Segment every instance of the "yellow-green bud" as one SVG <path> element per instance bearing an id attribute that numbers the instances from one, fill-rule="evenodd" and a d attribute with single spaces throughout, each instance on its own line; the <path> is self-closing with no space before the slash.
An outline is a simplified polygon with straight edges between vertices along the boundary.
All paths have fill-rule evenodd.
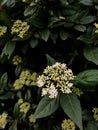
<path id="1" fill-rule="evenodd" d="M 0 37 L 2 37 L 7 31 L 7 27 L 5 26 L 0 26 Z"/>

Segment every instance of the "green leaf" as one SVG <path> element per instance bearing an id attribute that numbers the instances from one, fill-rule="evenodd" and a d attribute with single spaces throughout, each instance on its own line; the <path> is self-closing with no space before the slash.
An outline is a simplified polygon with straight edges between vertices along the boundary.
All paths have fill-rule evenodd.
<path id="1" fill-rule="evenodd" d="M 92 28 L 91 26 L 87 28 L 87 32 L 82 35 L 81 34 L 78 38 L 77 36 L 77 39 L 82 41 L 87 44 L 88 43 L 93 43 L 95 41 L 95 37 L 96 37 L 94 28 Z"/>
<path id="2" fill-rule="evenodd" d="M 0 81 L 0 89 L 3 89 L 7 86 L 8 76 L 6 72 L 1 76 Z"/>
<path id="3" fill-rule="evenodd" d="M 59 97 L 58 97 L 55 99 L 51 99 L 47 96 L 43 97 L 45 98 L 42 98 L 38 105 L 36 110 L 35 111 L 34 116 L 35 114 L 35 118 L 41 118 L 46 117 L 52 114 L 58 109 L 59 105 Z"/>
<path id="4" fill-rule="evenodd" d="M 46 54 L 47 61 L 47 65 L 52 65 L 56 63 L 56 60 L 50 56 L 51 55 Z"/>
<path id="5" fill-rule="evenodd" d="M 32 91 L 28 90 L 25 95 L 25 99 L 28 103 L 30 101 L 31 97 L 31 92 Z"/>
<path id="6" fill-rule="evenodd" d="M 89 121 L 86 128 L 84 129 L 87 130 L 98 130 L 98 128 L 97 124 L 93 121 Z"/>
<path id="7" fill-rule="evenodd" d="M 49 30 L 47 29 L 43 29 L 45 30 L 42 30 L 39 32 L 41 37 L 44 41 L 47 41 L 49 37 Z"/>
<path id="8" fill-rule="evenodd" d="M 83 52 L 84 56 L 87 60 L 92 62 L 96 64 L 97 66 L 98 64 L 98 47 L 87 47 L 83 49 L 85 50 Z"/>
<path id="9" fill-rule="evenodd" d="M 80 3 L 87 6 L 92 6 L 93 5 L 93 1 L 91 0 L 80 0 Z"/>
<path id="10" fill-rule="evenodd" d="M 76 25 L 74 28 L 79 31 L 82 32 L 86 31 L 86 26 L 80 25 Z"/>
<path id="11" fill-rule="evenodd" d="M 17 0 L 2 0 L 4 1 L 0 4 L 2 5 L 6 5 L 8 7 L 13 7 L 15 5 L 16 1 Z"/>
<path id="12" fill-rule="evenodd" d="M 80 129 L 81 130 L 83 130 L 82 123 L 82 112 L 80 102 L 77 97 L 77 96 L 71 93 L 72 94 L 65 94 L 61 93 L 60 98 L 60 104 L 66 115 L 70 118 L 72 119 L 70 120 L 73 120 Z"/>
<path id="13" fill-rule="evenodd" d="M 58 37 L 58 34 L 56 32 L 54 33 L 55 32 L 50 32 L 50 37 L 53 41 L 55 44 Z"/>
<path id="14" fill-rule="evenodd" d="M 22 65 L 20 64 L 16 66 L 15 71 L 15 75 L 17 76 L 21 73 L 22 69 Z"/>
<path id="15" fill-rule="evenodd" d="M 14 51 L 16 44 L 16 42 L 12 41 L 8 42 L 7 42 L 2 51 L 1 56 L 2 58 L 5 54 L 8 58 L 9 60 L 11 56 Z"/>
<path id="16" fill-rule="evenodd" d="M 98 70 L 97 69 L 94 69 L 90 70 L 86 70 L 82 72 L 79 73 L 76 77 L 74 81 L 75 84 L 82 87 L 82 86 L 86 86 L 86 87 L 89 86 L 87 87 L 93 86 L 91 87 L 98 85 Z M 85 89 L 86 89 L 87 88 L 85 88 Z"/>
<path id="17" fill-rule="evenodd" d="M 80 19 L 80 24 L 88 24 L 93 22 L 97 19 L 96 18 L 95 16 L 86 16 Z"/>
<path id="18" fill-rule="evenodd" d="M 38 42 L 39 44 L 38 39 L 32 38 L 30 41 L 30 45 L 33 49 L 34 48 L 38 45 Z"/>
<path id="19" fill-rule="evenodd" d="M 33 15 L 36 11 L 36 6 L 31 7 L 33 6 L 29 6 L 29 7 L 25 9 L 24 14 L 24 16 L 27 16 L 25 17 Z"/>
<path id="20" fill-rule="evenodd" d="M 62 40 L 66 40 L 68 38 L 69 34 L 69 33 L 62 30 L 60 30 L 60 37 Z"/>
<path id="21" fill-rule="evenodd" d="M 5 100 L 12 99 L 14 95 L 14 93 L 9 91 L 9 92 L 4 93 L 1 95 L 0 96 L 0 100 Z"/>
<path id="22" fill-rule="evenodd" d="M 17 118 L 18 117 L 20 112 L 19 109 L 19 104 L 17 102 L 14 106 L 13 114 L 14 118 Z"/>
<path id="23" fill-rule="evenodd" d="M 11 125 L 8 130 L 17 130 L 17 120 L 14 120 L 14 121 Z"/>

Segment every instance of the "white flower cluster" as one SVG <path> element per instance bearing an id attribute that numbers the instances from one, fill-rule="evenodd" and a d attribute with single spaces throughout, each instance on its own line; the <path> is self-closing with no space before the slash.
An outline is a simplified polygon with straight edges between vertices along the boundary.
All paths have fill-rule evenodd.
<path id="1" fill-rule="evenodd" d="M 38 87 L 43 87 L 42 90 L 42 96 L 47 95 L 49 95 L 49 98 L 56 98 L 59 92 L 60 91 L 64 93 L 67 93 L 68 94 L 72 92 L 73 83 L 71 83 L 71 80 L 73 80 L 75 76 L 74 76 L 72 71 L 71 69 L 67 69 L 66 63 L 65 65 L 64 63 L 62 64 L 58 62 L 55 63 L 55 64 L 51 66 L 47 66 L 45 70 L 44 68 L 43 74 L 38 77 L 38 79 L 37 83 Z"/>

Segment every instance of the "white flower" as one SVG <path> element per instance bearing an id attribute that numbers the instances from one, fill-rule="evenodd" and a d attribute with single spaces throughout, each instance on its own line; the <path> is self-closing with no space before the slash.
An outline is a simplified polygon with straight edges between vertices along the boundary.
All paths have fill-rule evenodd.
<path id="1" fill-rule="evenodd" d="M 64 64 L 62 64 L 58 62 L 55 63 L 55 64 L 51 66 L 47 66 L 44 70 L 42 75 L 38 77 L 38 81 L 37 83 L 39 87 L 43 87 L 42 92 L 42 96 L 47 95 L 50 97 L 48 98 L 56 98 L 59 92 L 60 91 L 64 93 L 67 93 L 68 94 L 72 92 L 73 82 L 72 84 L 70 80 L 73 80 L 75 76 L 74 76 L 72 71 L 71 69 L 67 69 L 67 65 L 63 63 Z"/>
<path id="2" fill-rule="evenodd" d="M 49 98 L 56 98 L 58 94 L 58 92 L 54 85 L 52 83 L 49 89 L 49 93 L 48 91 L 49 95 Z"/>
<path id="3" fill-rule="evenodd" d="M 71 88 L 73 85 L 73 83 L 68 83 L 68 87 Z"/>
<path id="4" fill-rule="evenodd" d="M 72 93 L 72 92 L 69 87 L 68 89 L 67 87 L 66 92 L 67 94 Z"/>
<path id="5" fill-rule="evenodd" d="M 42 91 L 42 96 L 44 96 L 48 94 L 49 89 L 47 88 L 43 88 Z"/>
<path id="6" fill-rule="evenodd" d="M 38 87 L 41 87 L 46 83 L 42 81 L 44 80 L 40 79 L 40 75 L 39 78 L 37 82 Z"/>
<path id="7" fill-rule="evenodd" d="M 72 74 L 72 70 L 70 69 L 67 70 L 69 74 Z"/>

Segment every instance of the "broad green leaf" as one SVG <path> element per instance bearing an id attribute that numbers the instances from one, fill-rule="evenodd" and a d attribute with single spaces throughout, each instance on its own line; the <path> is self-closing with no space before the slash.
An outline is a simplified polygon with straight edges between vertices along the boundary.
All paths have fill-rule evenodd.
<path id="1" fill-rule="evenodd" d="M 37 16 L 33 16 L 29 18 L 26 20 L 30 25 L 30 26 L 34 28 L 34 27 L 41 28 L 39 29 L 45 28 L 46 24 L 46 22 L 44 18 L 46 17 L 47 19 L 46 14 L 46 12 L 42 10 L 41 9 Z"/>
<path id="2" fill-rule="evenodd" d="M 53 41 L 55 44 L 58 36 L 59 35 L 55 32 L 54 34 L 54 32 L 50 32 L 50 37 Z"/>
<path id="3" fill-rule="evenodd" d="M 89 121 L 86 128 L 84 129 L 87 130 L 98 130 L 98 126 L 97 126 L 96 122 L 92 121 Z"/>
<path id="4" fill-rule="evenodd" d="M 41 118 L 46 117 L 52 114 L 58 109 L 59 105 L 59 97 L 58 97 L 55 99 L 51 99 L 47 96 L 43 97 L 45 98 L 42 98 L 38 105 L 36 110 L 35 111 L 34 116 L 35 114 L 35 118 Z"/>
<path id="5" fill-rule="evenodd" d="M 84 56 L 87 60 L 92 62 L 96 64 L 97 66 L 98 64 L 98 47 L 87 47 L 83 49 L 85 50 L 83 52 Z"/>
<path id="6" fill-rule="evenodd" d="M 89 121 L 93 119 L 92 114 L 91 116 L 91 111 L 86 109 L 84 111 L 83 109 L 82 116 L 83 121 Z"/>
<path id="7" fill-rule="evenodd" d="M 81 130 L 83 130 L 82 125 L 82 112 L 80 102 L 77 97 L 77 96 L 71 93 L 72 94 L 65 94 L 61 93 L 60 98 L 60 104 L 66 115 L 70 118 L 72 119 L 70 120 L 73 120 L 79 128 Z"/>
<path id="8" fill-rule="evenodd" d="M 68 32 L 61 30 L 60 31 L 60 37 L 62 40 L 66 40 L 68 38 L 69 34 Z"/>
<path id="9" fill-rule="evenodd" d="M 82 72 L 79 73 L 76 77 L 74 81 L 75 84 L 81 87 L 86 86 L 86 87 L 89 86 L 87 87 L 93 86 L 91 87 L 98 85 L 98 70 L 96 69 L 92 69 L 90 70 L 86 70 Z M 86 89 L 85 87 L 84 89 Z"/>
<path id="10" fill-rule="evenodd" d="M 92 34 L 87 33 L 82 35 L 81 35 L 76 39 L 79 40 L 80 40 L 87 44 L 89 43 L 89 44 L 94 42 L 95 36 Z"/>
<path id="11" fill-rule="evenodd" d="M 13 7 L 15 5 L 16 1 L 17 0 L 3 0 L 3 3 L 2 1 L 1 5 L 5 5 L 9 7 Z"/>
<path id="12" fill-rule="evenodd" d="M 91 0 L 80 0 L 80 3 L 84 5 L 91 6 L 93 5 L 93 1 Z"/>
<path id="13" fill-rule="evenodd" d="M 34 48 L 38 45 L 38 39 L 32 38 L 30 41 L 30 45 L 33 49 Z"/>
<path id="14" fill-rule="evenodd" d="M 50 56 L 51 55 L 46 54 L 47 61 L 47 65 L 52 65 L 56 63 L 55 59 Z"/>
<path id="15" fill-rule="evenodd" d="M 24 14 L 24 16 L 27 16 L 25 17 L 30 16 L 34 14 L 36 10 L 36 6 L 31 7 L 33 6 L 29 6 L 29 7 L 25 9 Z"/>
<path id="16" fill-rule="evenodd" d="M 0 89 L 3 89 L 7 86 L 8 76 L 6 72 L 1 76 L 0 81 Z"/>
<path id="17" fill-rule="evenodd" d="M 75 12 L 77 13 L 70 16 L 68 16 L 67 15 L 66 20 L 70 22 L 74 22 L 78 19 L 79 13 L 80 12 Z"/>
<path id="18" fill-rule="evenodd" d="M 86 31 L 86 26 L 80 25 L 76 25 L 74 28 L 79 31 L 82 32 Z"/>
<path id="19" fill-rule="evenodd" d="M 39 32 L 41 37 L 44 41 L 47 41 L 49 37 L 49 30 L 47 29 L 43 29 L 45 30 L 42 30 Z"/>
<path id="20" fill-rule="evenodd" d="M 17 127 L 17 120 L 16 121 L 15 119 L 11 125 L 8 130 L 18 130 Z"/>
<path id="21" fill-rule="evenodd" d="M 5 100 L 12 99 L 14 95 L 14 93 L 9 91 L 5 93 L 4 92 L 1 96 L 0 94 L 0 100 Z"/>
<path id="22" fill-rule="evenodd" d="M 80 19 L 80 24 L 88 24 L 93 22 L 97 19 L 96 18 L 95 16 L 86 16 Z"/>
<path id="23" fill-rule="evenodd" d="M 49 22 L 49 23 L 48 27 L 53 27 L 54 24 L 60 22 L 60 19 L 56 17 L 50 17 Z"/>
<path id="24" fill-rule="evenodd" d="M 1 54 L 1 56 L 2 58 L 4 54 L 5 55 L 8 57 L 9 60 L 11 56 L 14 51 L 16 44 L 16 42 L 12 41 L 8 42 L 7 42 L 4 47 Z"/>

